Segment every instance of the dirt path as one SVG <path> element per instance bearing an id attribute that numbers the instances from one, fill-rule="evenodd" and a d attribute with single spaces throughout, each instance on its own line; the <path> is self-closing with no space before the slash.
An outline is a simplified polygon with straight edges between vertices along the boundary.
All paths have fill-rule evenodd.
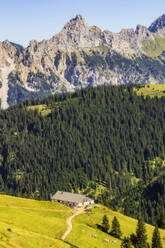
<path id="1" fill-rule="evenodd" d="M 72 214 L 74 215 L 72 215 L 68 218 L 67 219 L 68 228 L 64 234 L 63 235 L 61 239 L 64 240 L 67 236 L 72 230 L 72 219 L 76 216 L 84 212 L 84 208 L 78 208 L 80 209 L 75 209 L 75 212 Z"/>

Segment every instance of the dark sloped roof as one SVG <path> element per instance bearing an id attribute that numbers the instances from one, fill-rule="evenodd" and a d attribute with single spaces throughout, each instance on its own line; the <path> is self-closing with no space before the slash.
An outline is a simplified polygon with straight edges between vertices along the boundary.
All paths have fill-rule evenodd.
<path id="1" fill-rule="evenodd" d="M 76 203 L 82 203 L 86 201 L 90 201 L 91 199 L 85 196 L 86 195 L 72 193 L 68 192 L 58 191 L 52 196 L 52 200 L 56 200 L 69 202 Z"/>

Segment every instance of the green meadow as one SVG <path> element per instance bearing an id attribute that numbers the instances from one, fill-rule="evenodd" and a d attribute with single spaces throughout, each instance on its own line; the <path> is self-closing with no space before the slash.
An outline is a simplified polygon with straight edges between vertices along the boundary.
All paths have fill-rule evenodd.
<path id="1" fill-rule="evenodd" d="M 49 247 L 56 248 L 67 248 L 71 247 L 84 248 L 95 248 L 99 247 L 112 248 L 120 248 L 121 241 L 103 232 L 98 228 L 102 223 L 103 214 L 107 214 L 111 226 L 111 222 L 114 216 L 118 218 L 123 236 L 127 236 L 136 231 L 137 220 L 125 216 L 119 213 L 113 211 L 101 205 L 95 205 L 89 210 L 77 216 L 72 220 L 73 228 L 70 234 L 67 236 L 65 241 L 61 240 L 61 236 L 67 229 L 66 219 L 73 213 L 73 210 L 61 204 L 45 201 L 40 201 L 15 197 L 0 195 L 0 248 L 45 248 Z M 148 237 L 150 243 L 154 226 L 146 225 Z M 163 246 L 165 247 L 165 230 L 160 230 Z M 105 242 L 105 238 L 109 240 L 109 243 Z"/>
<path id="2" fill-rule="evenodd" d="M 153 97 L 157 97 L 155 96 L 160 97 L 165 96 L 165 84 L 145 84 L 147 85 L 143 85 L 145 86 L 137 89 L 138 88 L 134 88 L 134 90 L 137 94 L 138 95 L 143 95 L 145 98 L 146 96 Z"/>
<path id="3" fill-rule="evenodd" d="M 145 52 L 147 56 L 154 58 L 160 55 L 162 55 L 160 54 L 164 51 L 165 43 L 165 36 L 155 35 L 155 39 L 153 40 L 151 40 L 143 42 L 143 43 L 142 47 Z"/>
<path id="4" fill-rule="evenodd" d="M 27 106 L 27 110 L 32 111 L 39 111 L 37 112 L 43 116 L 47 116 L 52 113 L 52 109 L 58 109 L 60 106 L 68 104 L 72 104 L 77 105 L 80 99 L 81 98 L 76 97 L 72 99 L 65 100 L 62 102 L 55 102 L 54 104 L 48 105 L 44 104 L 34 105 Z"/>
<path id="5" fill-rule="evenodd" d="M 105 247 L 106 248 L 120 248 L 121 242 L 121 240 L 119 240 L 105 233 L 98 229 L 98 225 L 101 225 L 103 216 L 105 214 L 108 216 L 110 224 L 110 229 L 111 227 L 111 222 L 115 215 L 117 217 L 120 223 L 121 230 L 123 234 L 122 237 L 127 236 L 131 234 L 136 232 L 137 220 L 134 219 L 123 215 L 117 212 L 115 212 L 101 205 L 97 205 L 99 206 L 96 206 L 88 213 L 77 216 L 73 221 L 73 229 L 66 239 L 68 241 L 73 244 L 77 247 L 83 248 L 85 243 L 85 247 L 88 248 L 92 247 L 95 248 Z M 148 242 L 151 244 L 152 235 L 154 227 L 150 225 L 146 224 L 146 228 L 148 237 Z M 162 239 L 163 247 L 165 247 L 165 230 L 160 229 L 161 239 Z M 105 242 L 105 239 L 107 239 L 111 242 L 107 243 Z"/>
<path id="6" fill-rule="evenodd" d="M 46 116 L 51 113 L 51 108 L 50 108 L 45 104 L 43 104 L 41 105 L 28 106 L 27 109 L 30 110 L 34 110 L 32 111 L 36 110 L 44 116 Z"/>
<path id="7" fill-rule="evenodd" d="M 66 247 L 71 247 L 60 240 L 62 235 L 65 231 L 67 226 L 66 223 L 66 218 L 71 215 L 72 210 L 60 204 L 43 201 L 38 201 L 27 199 L 12 197 L 8 196 L 0 195 L 0 247 L 11 248 L 9 247 L 18 248 L 22 247 L 25 248 L 36 248 L 55 247 L 59 248 Z"/>

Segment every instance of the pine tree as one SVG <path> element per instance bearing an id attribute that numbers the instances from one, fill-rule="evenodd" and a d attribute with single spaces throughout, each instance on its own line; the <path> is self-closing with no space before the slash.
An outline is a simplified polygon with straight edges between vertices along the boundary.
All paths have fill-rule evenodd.
<path id="1" fill-rule="evenodd" d="M 112 228 L 110 234 L 115 237 L 118 238 L 120 238 L 122 234 L 120 228 L 120 224 L 117 218 L 115 217 L 117 216 L 115 216 L 112 221 Z"/>
<path id="2" fill-rule="evenodd" d="M 131 242 L 129 238 L 128 237 L 124 237 L 124 239 L 123 239 L 121 244 L 121 248 L 131 248 Z"/>
<path id="3" fill-rule="evenodd" d="M 148 247 L 147 242 L 147 237 L 145 225 L 144 221 L 142 217 L 141 216 L 138 220 L 136 232 L 136 240 L 137 238 L 135 246 L 137 248 L 146 248 Z"/>
<path id="4" fill-rule="evenodd" d="M 108 231 L 110 227 L 109 222 L 109 220 L 106 214 L 105 216 L 104 214 L 103 219 L 103 223 L 102 224 L 104 231 L 108 233 Z"/>
<path id="5" fill-rule="evenodd" d="M 152 248 L 162 248 L 162 246 L 159 230 L 157 225 L 156 225 L 153 233 L 152 240 Z"/>
<path id="6" fill-rule="evenodd" d="M 164 229 L 165 229 L 165 212 L 163 211 L 162 210 L 158 218 L 157 223 L 158 227 Z"/>

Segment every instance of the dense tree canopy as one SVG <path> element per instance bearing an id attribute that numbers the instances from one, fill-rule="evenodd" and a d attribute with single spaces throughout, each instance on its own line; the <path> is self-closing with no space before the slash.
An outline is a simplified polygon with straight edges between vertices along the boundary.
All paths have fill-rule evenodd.
<path id="1" fill-rule="evenodd" d="M 24 103 L 9 108 L 8 110 L 0 112 L 0 191 L 15 195 L 43 199 L 49 199 L 49 194 L 58 190 L 75 191 L 81 190 L 87 187 L 89 181 L 96 182 L 107 188 L 109 193 L 104 194 L 100 200 L 115 209 L 119 207 L 128 215 L 137 217 L 139 213 L 143 214 L 146 221 L 153 223 L 160 210 L 164 208 L 165 204 L 165 187 L 163 182 L 165 174 L 163 163 L 164 159 L 165 143 L 165 98 L 154 98 L 138 96 L 134 93 L 133 86 L 106 86 L 83 89 L 72 94 L 67 94 L 52 96 L 42 100 L 28 100 Z M 45 104 L 49 110 L 47 114 L 40 113 L 36 110 L 30 110 L 27 106 Z M 160 157 L 153 165 L 152 162 L 156 157 Z M 156 193 L 153 196 L 153 188 Z"/>

